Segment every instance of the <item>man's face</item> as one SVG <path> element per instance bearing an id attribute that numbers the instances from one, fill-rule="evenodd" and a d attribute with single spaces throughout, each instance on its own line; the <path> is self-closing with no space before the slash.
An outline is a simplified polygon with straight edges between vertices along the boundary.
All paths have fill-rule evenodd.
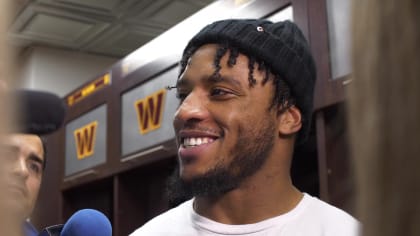
<path id="1" fill-rule="evenodd" d="M 260 168 L 264 161 L 271 153 L 276 135 L 276 109 L 270 109 L 274 91 L 272 83 L 261 84 L 265 72 L 254 70 L 254 78 L 258 81 L 252 88 L 248 81 L 249 70 L 247 57 L 240 54 L 235 65 L 231 68 L 226 65 L 228 53 L 222 58 L 220 64 L 222 68 L 220 72 L 221 77 L 217 78 L 212 76 L 215 70 L 214 65 L 214 58 L 218 45 L 210 44 L 201 47 L 194 53 L 189 62 L 177 85 L 178 95 L 181 99 L 181 103 L 175 115 L 174 124 L 178 145 L 179 173 L 181 180 L 187 183 L 197 180 L 213 181 L 213 185 L 225 184 L 229 185 L 220 190 L 220 194 L 237 187 L 243 179 L 254 174 Z M 209 189 L 209 185 L 202 188 Z"/>
<path id="2" fill-rule="evenodd" d="M 13 134 L 2 137 L 0 141 L 1 158 L 4 160 L 1 172 L 2 177 L 6 180 L 2 195 L 5 196 L 10 212 L 24 218 L 28 217 L 31 213 L 35 204 L 39 190 L 42 178 L 44 158 L 44 152 L 41 139 L 37 135 L 19 134 Z"/>

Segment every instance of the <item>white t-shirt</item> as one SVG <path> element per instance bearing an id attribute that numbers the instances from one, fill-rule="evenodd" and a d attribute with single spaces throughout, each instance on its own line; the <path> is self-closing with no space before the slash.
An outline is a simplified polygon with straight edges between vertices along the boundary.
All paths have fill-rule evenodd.
<path id="1" fill-rule="evenodd" d="M 357 236 L 359 229 L 359 222 L 345 212 L 316 198 L 305 193 L 303 198 L 295 208 L 286 213 L 254 224 L 236 225 L 230 225 L 219 223 L 199 215 L 193 209 L 192 200 L 187 201 L 179 206 L 164 213 L 151 220 L 131 234 L 130 236 L 207 236 L 221 235 L 274 236 Z"/>

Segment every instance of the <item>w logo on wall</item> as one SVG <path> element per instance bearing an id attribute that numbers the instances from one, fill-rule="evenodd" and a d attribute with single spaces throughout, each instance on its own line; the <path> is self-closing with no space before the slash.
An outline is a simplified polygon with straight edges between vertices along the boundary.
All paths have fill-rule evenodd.
<path id="1" fill-rule="evenodd" d="M 83 159 L 92 155 L 93 155 L 94 151 L 98 122 L 94 121 L 74 131 L 74 135 L 76 147 L 77 157 L 79 159 Z"/>
<path id="2" fill-rule="evenodd" d="M 145 134 L 153 130 L 160 128 L 163 114 L 163 109 L 166 90 L 162 89 L 142 99 L 136 101 L 135 104 L 139 127 L 139 131 L 141 134 Z"/>

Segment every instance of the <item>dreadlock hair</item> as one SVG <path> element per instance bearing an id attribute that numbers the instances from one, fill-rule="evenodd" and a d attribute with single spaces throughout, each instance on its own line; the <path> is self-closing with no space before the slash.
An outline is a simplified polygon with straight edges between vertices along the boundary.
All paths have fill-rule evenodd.
<path id="1" fill-rule="evenodd" d="M 232 46 L 225 42 L 219 44 L 214 58 L 213 64 L 215 68 L 213 75 L 217 78 L 221 77 L 220 72 L 222 67 L 220 64 L 221 58 L 229 51 L 229 57 L 227 61 L 227 67 L 233 67 L 236 63 L 237 58 L 240 52 L 248 57 L 248 67 L 249 71 L 248 76 L 249 86 L 253 87 L 257 82 L 254 77 L 254 71 L 256 62 L 258 71 L 264 71 L 265 73 L 262 83 L 264 85 L 270 80 L 272 80 L 274 87 L 274 94 L 272 102 L 270 109 L 276 106 L 281 106 L 281 111 L 284 111 L 291 106 L 295 105 L 295 99 L 289 86 L 285 80 L 281 79 L 279 75 L 271 73 L 270 67 L 263 61 L 258 60 L 254 57 L 248 55 L 237 48 Z M 198 48 L 197 46 L 190 46 L 184 54 L 180 62 L 180 71 L 178 77 L 179 78 L 185 70 L 189 60 Z"/>
<path id="2" fill-rule="evenodd" d="M 229 48 L 227 44 L 220 44 L 216 52 L 215 58 L 214 59 L 213 64 L 215 68 L 213 75 L 215 78 L 219 78 L 221 77 L 220 73 L 221 67 L 220 62 L 221 58 L 225 55 Z"/>

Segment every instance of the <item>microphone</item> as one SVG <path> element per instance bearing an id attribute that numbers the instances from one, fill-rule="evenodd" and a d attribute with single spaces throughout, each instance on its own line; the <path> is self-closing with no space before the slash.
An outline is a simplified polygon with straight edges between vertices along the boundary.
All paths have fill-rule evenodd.
<path id="1" fill-rule="evenodd" d="M 90 209 L 84 209 L 78 211 L 72 215 L 64 225 L 63 224 L 50 226 L 44 229 L 38 236 L 112 236 L 112 227 L 110 222 L 106 216 L 102 213 L 96 210 Z"/>
<path id="2" fill-rule="evenodd" d="M 62 230 L 59 236 L 112 236 L 112 227 L 110 222 L 106 216 L 102 213 L 96 210 L 90 209 L 84 209 L 78 211 L 72 215 L 69 219 L 64 225 Z"/>
<path id="3" fill-rule="evenodd" d="M 18 107 L 20 113 L 18 117 L 18 126 L 21 132 L 25 133 L 41 135 L 48 134 L 53 132 L 60 128 L 63 123 L 65 115 L 65 105 L 62 99 L 56 95 L 48 92 L 43 92 L 31 90 L 22 90 L 15 92 L 18 100 Z"/>
<path id="4" fill-rule="evenodd" d="M 49 226 L 43 229 L 38 235 L 39 236 L 60 236 L 61 230 L 62 232 L 63 224 L 59 224 L 57 225 Z"/>

